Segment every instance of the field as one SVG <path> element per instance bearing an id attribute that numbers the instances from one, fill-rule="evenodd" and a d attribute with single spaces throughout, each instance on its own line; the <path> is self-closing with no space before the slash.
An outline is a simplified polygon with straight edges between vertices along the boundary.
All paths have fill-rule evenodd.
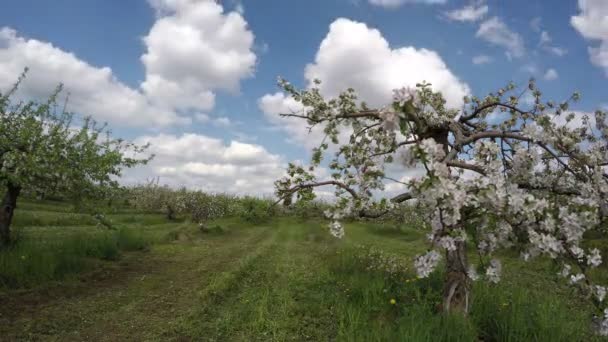
<path id="1" fill-rule="evenodd" d="M 91 216 L 74 213 L 67 204 L 27 202 L 19 206 L 15 220 L 19 242 L 11 249 L 0 253 L 0 339 L 4 341 L 80 341 L 84 340 L 107 341 L 302 341 L 594 341 L 589 325 L 590 315 L 582 299 L 556 281 L 555 273 L 547 265 L 548 260 L 538 260 L 525 269 L 515 254 L 505 256 L 505 281 L 497 285 L 475 284 L 473 308 L 469 320 L 437 313 L 441 296 L 442 274 L 436 271 L 429 279 L 416 279 L 411 257 L 425 250 L 425 233 L 416 227 L 355 222 L 346 225 L 346 239 L 338 240 L 327 234 L 326 221 L 291 217 L 277 217 L 263 224 L 251 225 L 234 218 L 216 220 L 209 232 L 201 232 L 197 226 L 182 220 L 168 221 L 161 215 L 125 209 L 108 216 L 117 230 L 98 227 Z"/>

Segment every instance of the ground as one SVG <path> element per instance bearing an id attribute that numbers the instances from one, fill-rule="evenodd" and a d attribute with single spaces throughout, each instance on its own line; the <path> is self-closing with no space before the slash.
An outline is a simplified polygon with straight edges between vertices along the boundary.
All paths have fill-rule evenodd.
<path id="1" fill-rule="evenodd" d="M 108 258 L 87 256 L 85 265 L 48 278 L 29 278 L 24 274 L 0 271 L 5 283 L 0 292 L 0 339 L 8 341 L 309 341 L 341 340 L 382 341 L 425 341 L 518 340 L 563 341 L 589 340 L 589 310 L 566 288 L 558 285 L 540 262 L 527 269 L 514 259 L 506 265 L 507 271 L 520 276 L 499 285 L 476 284 L 473 311 L 470 318 L 443 316 L 435 309 L 440 300 L 441 272 L 428 279 L 417 279 L 411 268 L 411 257 L 425 250 L 424 233 L 414 227 L 403 228 L 369 223 L 349 223 L 345 240 L 337 240 L 329 235 L 322 220 L 279 218 L 263 224 L 251 225 L 234 218 L 214 222 L 222 228 L 210 233 L 201 233 L 195 225 L 184 222 L 166 222 L 161 215 L 125 212 L 109 216 L 123 230 L 133 230 L 149 239 L 145 248 L 128 248 Z M 108 233 L 77 214 L 69 214 L 71 219 L 58 219 L 68 214 L 62 206 L 30 204 L 21 207 L 21 239 L 65 239 L 66 234 L 89 234 L 91 240 Z M 36 253 L 26 247 L 0 259 L 0 266 L 8 267 L 23 257 L 24 268 L 42 267 L 29 261 Z M 42 225 L 50 221 L 58 226 Z"/>

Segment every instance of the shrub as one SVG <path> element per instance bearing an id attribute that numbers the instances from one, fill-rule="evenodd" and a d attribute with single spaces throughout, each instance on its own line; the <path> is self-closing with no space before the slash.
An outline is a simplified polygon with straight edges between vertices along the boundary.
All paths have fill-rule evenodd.
<path id="1" fill-rule="evenodd" d="M 241 200 L 241 204 L 242 208 L 239 216 L 245 221 L 250 223 L 257 224 L 263 223 L 269 220 L 274 214 L 274 207 L 269 200 L 260 199 L 252 197 L 246 197 Z"/>

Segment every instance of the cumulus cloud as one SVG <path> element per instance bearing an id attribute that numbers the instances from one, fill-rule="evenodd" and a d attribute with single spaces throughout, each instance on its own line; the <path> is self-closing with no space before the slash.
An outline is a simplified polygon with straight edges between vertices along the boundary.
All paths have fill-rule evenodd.
<path id="1" fill-rule="evenodd" d="M 18 94 L 22 98 L 46 99 L 59 83 L 64 83 L 64 88 L 70 95 L 69 110 L 82 114 L 93 116 L 96 120 L 118 123 L 122 125 L 153 127 L 190 123 L 195 113 L 211 110 L 214 106 L 215 92 L 219 90 L 238 92 L 239 81 L 252 75 L 256 57 L 253 51 L 253 35 L 241 15 L 236 12 L 223 13 L 223 7 L 212 0 L 149 0 L 158 15 L 155 23 L 144 39 L 147 51 L 141 58 L 145 68 L 145 80 L 139 89 L 130 87 L 119 80 L 110 68 L 94 66 L 50 43 L 23 37 L 11 28 L 0 28 L 0 91 L 11 87 L 25 67 L 29 67 L 30 71 Z"/>
<path id="2" fill-rule="evenodd" d="M 218 127 L 227 128 L 225 127 L 230 127 L 234 124 L 233 123 L 228 117 L 212 117 L 204 113 L 195 113 L 194 116 L 195 120 L 201 123 L 210 123 L 215 126 Z"/>
<path id="3" fill-rule="evenodd" d="M 484 55 L 476 55 L 478 56 L 474 56 L 472 59 L 473 64 L 478 65 L 491 63 L 493 60 L 490 56 Z"/>
<path id="4" fill-rule="evenodd" d="M 488 11 L 488 6 L 484 4 L 483 1 L 484 0 L 464 6 L 463 8 L 457 9 L 450 11 L 444 12 L 445 17 L 450 20 L 454 21 L 467 22 L 475 22 L 481 19 L 487 15 Z"/>
<path id="5" fill-rule="evenodd" d="M 119 81 L 109 67 L 95 67 L 80 59 L 72 53 L 66 52 L 51 44 L 34 39 L 28 39 L 18 35 L 15 30 L 5 27 L 0 29 L 0 89 L 5 90 L 11 87 L 25 67 L 29 67 L 30 70 L 25 81 L 21 84 L 18 96 L 29 99 L 46 99 L 59 83 L 63 83 L 66 91 L 70 93 L 69 110 L 89 115 L 100 121 L 120 122 L 129 125 L 164 125 L 189 122 L 189 120 L 164 107 L 153 106 L 143 94 Z"/>
<path id="6" fill-rule="evenodd" d="M 150 0 L 157 12 L 158 18 L 147 35 L 143 38 L 147 51 L 141 58 L 146 70 L 146 77 L 141 86 L 148 97 L 156 103 L 180 110 L 196 109 L 208 110 L 214 107 L 214 90 L 218 89 L 235 92 L 239 91 L 239 80 L 253 75 L 256 57 L 253 51 L 254 35 L 248 28 L 246 22 L 238 12 L 223 13 L 223 7 L 214 1 L 176 0 Z"/>
<path id="7" fill-rule="evenodd" d="M 387 8 L 392 9 L 397 8 L 405 4 L 445 4 L 448 0 L 369 0 L 370 4 Z"/>
<path id="8" fill-rule="evenodd" d="M 269 152 L 263 147 L 259 145 L 233 141 L 226 143 L 221 140 L 198 134 L 185 133 L 180 136 L 165 134 L 138 137 L 134 142 L 138 144 L 151 143 L 150 152 L 155 154 L 155 158 L 147 165 L 126 172 L 124 179 L 126 183 L 133 184 L 139 183 L 146 178 L 160 177 L 160 183 L 176 187 L 184 186 L 194 189 L 199 189 L 211 192 L 222 192 L 238 194 L 263 194 L 270 195 L 274 191 L 273 182 L 283 175 L 285 166 L 282 158 Z"/>
<path id="9" fill-rule="evenodd" d="M 497 17 L 493 17 L 481 23 L 479 28 L 475 36 L 491 44 L 505 48 L 508 58 L 516 57 L 517 58 L 521 57 L 525 54 L 525 50 L 523 38 L 517 33 L 511 30 L 502 20 Z"/>
<path id="10" fill-rule="evenodd" d="M 350 87 L 355 89 L 360 99 L 375 107 L 383 106 L 390 103 L 392 96 L 392 89 L 406 86 L 415 87 L 416 83 L 425 80 L 433 84 L 434 89 L 443 92 L 449 106 L 458 108 L 462 103 L 462 97 L 471 93 L 468 85 L 457 78 L 450 70 L 438 54 L 434 51 L 412 47 L 392 48 L 377 29 L 370 28 L 365 24 L 341 18 L 331 24 L 327 35 L 321 43 L 314 62 L 307 65 L 305 69 L 305 78 L 311 87 L 313 79 L 319 79 L 323 82 L 320 86 L 321 93 L 326 97 L 331 98 Z M 320 142 L 322 138 L 320 127 L 314 129 L 311 137 L 308 133 L 307 124 L 302 120 L 278 117 L 277 113 L 303 110 L 297 102 L 281 93 L 264 95 L 258 102 L 259 107 L 271 121 L 284 129 L 291 139 L 309 146 Z"/>
<path id="11" fill-rule="evenodd" d="M 595 46 L 590 46 L 588 50 L 592 64 L 604 69 L 607 77 L 608 75 L 608 2 L 601 0 L 578 0 L 579 13 L 571 18 L 571 24 L 584 38 L 593 42 L 600 42 Z"/>
<path id="12" fill-rule="evenodd" d="M 543 77 L 545 80 L 550 81 L 558 79 L 559 76 L 556 70 L 552 68 L 549 68 L 545 73 Z"/>
<path id="13" fill-rule="evenodd" d="M 435 51 L 411 47 L 391 48 L 380 32 L 362 23 L 340 18 L 332 23 L 316 54 L 314 63 L 308 64 L 305 69 L 305 78 L 311 83 L 315 78 L 323 81 L 319 88 L 325 96 L 333 97 L 349 87 L 354 88 L 362 100 L 373 106 L 382 106 L 390 102 L 392 89 L 407 86 L 414 87 L 416 83 L 425 80 L 433 84 L 434 89 L 443 92 L 449 106 L 458 107 L 462 102 L 462 98 L 470 92 L 469 87 L 452 73 L 442 59 Z"/>

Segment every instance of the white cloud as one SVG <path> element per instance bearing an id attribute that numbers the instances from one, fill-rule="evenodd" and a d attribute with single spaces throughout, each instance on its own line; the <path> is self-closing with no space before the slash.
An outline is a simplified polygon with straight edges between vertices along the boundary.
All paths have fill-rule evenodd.
<path id="1" fill-rule="evenodd" d="M 599 45 L 594 47 L 588 47 L 591 63 L 597 66 L 603 68 L 608 76 L 608 3 L 604 0 L 578 0 L 579 13 L 575 16 L 572 16 L 570 21 L 573 27 L 586 39 L 593 41 L 599 41 Z"/>
<path id="2" fill-rule="evenodd" d="M 141 126 L 153 128 L 170 125 L 191 123 L 193 117 L 201 122 L 202 116 L 185 110 L 207 111 L 213 108 L 216 90 L 238 92 L 240 80 L 252 75 L 256 57 L 252 50 L 254 38 L 242 16 L 236 12 L 224 14 L 222 6 L 210 0 L 201 1 L 189 0 L 150 0 L 150 4 L 156 9 L 157 18 L 149 33 L 144 39 L 148 51 L 140 58 L 144 64 L 146 75 L 140 89 L 134 89 L 119 81 L 110 68 L 93 66 L 74 55 L 48 43 L 19 36 L 15 30 L 8 28 L 0 28 L 0 90 L 9 89 L 26 66 L 31 69 L 18 94 L 23 98 L 46 99 L 59 83 L 64 83 L 66 92 L 70 93 L 69 110 L 85 115 L 91 115 L 94 119 L 129 126 Z M 219 124 L 226 123 L 223 119 Z"/>
<path id="3" fill-rule="evenodd" d="M 481 19 L 487 15 L 488 11 L 488 6 L 483 4 L 483 1 L 467 5 L 462 8 L 450 11 L 445 12 L 444 15 L 450 20 L 464 22 L 475 22 Z"/>
<path id="4" fill-rule="evenodd" d="M 554 116 L 551 120 L 558 126 L 565 126 L 571 129 L 579 128 L 584 126 L 589 127 L 595 128 L 596 123 L 594 114 L 592 113 L 580 111 L 569 111 L 563 113 L 558 116 Z M 573 119 L 569 122 L 567 122 L 567 118 L 570 114 L 574 114 Z M 587 121 L 587 125 L 584 124 L 586 118 Z"/>
<path id="5" fill-rule="evenodd" d="M 370 4 L 387 8 L 391 9 L 399 7 L 405 4 L 411 4 L 415 3 L 424 4 L 445 4 L 448 0 L 369 0 Z"/>
<path id="6" fill-rule="evenodd" d="M 552 68 L 549 68 L 545 73 L 543 77 L 545 80 L 550 81 L 558 79 L 559 76 L 556 70 Z"/>
<path id="7" fill-rule="evenodd" d="M 478 56 L 474 56 L 472 59 L 473 64 L 478 65 L 491 63 L 493 61 L 492 57 L 485 55 L 476 55 Z"/>
<path id="8" fill-rule="evenodd" d="M 525 54 L 525 50 L 523 38 L 517 33 L 511 30 L 502 20 L 497 17 L 493 17 L 481 23 L 475 36 L 490 43 L 504 48 L 507 50 L 507 58 L 516 57 L 521 57 Z"/>
<path id="9" fill-rule="evenodd" d="M 546 44 L 551 42 L 552 40 L 548 32 L 546 31 L 542 31 L 540 37 L 540 43 L 541 45 Z"/>
<path id="10" fill-rule="evenodd" d="M 456 107 L 461 105 L 463 96 L 469 94 L 470 88 L 452 73 L 439 55 L 435 51 L 411 47 L 391 48 L 379 31 L 364 24 L 339 17 L 332 23 L 328 33 L 321 43 L 315 57 L 315 62 L 306 66 L 305 75 L 310 85 L 315 78 L 322 80 L 320 90 L 326 97 L 334 97 L 349 87 L 354 88 L 361 99 L 373 106 L 383 106 L 390 102 L 392 95 L 392 89 L 407 86 L 414 87 L 416 83 L 425 80 L 433 84 L 433 88 L 443 92 L 449 106 Z"/>
<path id="11" fill-rule="evenodd" d="M 549 33 L 546 31 L 542 31 L 540 34 L 539 42 L 539 46 L 544 50 L 557 56 L 560 57 L 566 54 L 567 50 L 563 48 L 556 46 L 552 46 L 551 44 L 553 40 Z"/>
<path id="12" fill-rule="evenodd" d="M 214 107 L 215 89 L 238 92 L 240 79 L 252 77 L 257 56 L 253 53 L 254 35 L 247 27 L 247 23 L 239 13 L 231 12 L 224 14 L 222 6 L 213 1 L 177 0 L 151 0 L 159 16 L 147 35 L 143 38 L 147 51 L 141 58 L 146 70 L 146 78 L 141 87 L 152 101 L 179 110 L 208 110 Z"/>
<path id="13" fill-rule="evenodd" d="M 320 91 L 327 98 L 335 97 L 342 91 L 350 87 L 355 89 L 360 99 L 374 107 L 384 106 L 390 103 L 392 96 L 392 89 L 407 86 L 414 87 L 416 83 L 426 80 L 433 84 L 434 89 L 443 92 L 449 106 L 458 108 L 462 103 L 462 98 L 470 93 L 469 87 L 454 75 L 436 52 L 430 50 L 411 47 L 391 48 L 379 31 L 361 23 L 341 18 L 332 22 L 328 33 L 321 43 L 314 62 L 305 67 L 305 77 L 311 87 L 314 78 L 321 79 Z M 289 134 L 290 139 L 308 147 L 317 145 L 323 137 L 320 126 L 313 129 L 311 137 L 308 133 L 307 125 L 304 120 L 278 117 L 278 113 L 303 110 L 301 106 L 291 98 L 285 97 L 283 93 L 266 94 L 258 101 L 258 105 L 272 123 L 281 127 Z"/>
<path id="14" fill-rule="evenodd" d="M 229 118 L 225 117 L 220 117 L 215 119 L 214 120 L 214 124 L 220 127 L 229 127 L 233 125 L 232 121 Z"/>
<path id="15" fill-rule="evenodd" d="M 545 49 L 545 50 L 559 57 L 563 56 L 568 53 L 567 49 L 561 47 L 553 46 L 547 46 L 543 48 Z"/>
<path id="16" fill-rule="evenodd" d="M 186 133 L 179 136 L 164 134 L 138 137 L 134 142 L 138 144 L 151 143 L 150 152 L 157 156 L 147 165 L 126 172 L 124 181 L 129 184 L 141 182 L 145 178 L 160 177 L 160 183 L 176 187 L 184 186 L 194 189 L 200 189 L 212 192 L 244 194 L 272 194 L 274 190 L 273 182 L 283 175 L 285 166 L 282 158 L 269 152 L 263 146 L 233 141 L 227 144 L 221 140 L 198 134 Z"/>
<path id="17" fill-rule="evenodd" d="M 523 65 L 520 69 L 522 72 L 530 74 L 534 76 L 538 74 L 539 72 L 539 68 L 536 64 L 532 63 L 528 63 L 528 64 Z"/>
<path id="18" fill-rule="evenodd" d="M 322 125 L 317 125 L 309 129 L 308 124 L 302 119 L 286 117 L 282 117 L 278 114 L 296 113 L 303 114 L 304 107 L 298 102 L 291 97 L 287 97 L 283 92 L 278 92 L 274 94 L 266 94 L 258 100 L 258 106 L 265 116 L 268 121 L 276 128 L 282 130 L 287 133 L 287 141 L 293 144 L 302 145 L 308 150 L 318 146 L 321 142 L 324 136 Z"/>
<path id="19" fill-rule="evenodd" d="M 534 32 L 540 32 L 542 19 L 541 17 L 534 17 L 530 22 L 530 26 Z"/>
<path id="20" fill-rule="evenodd" d="M 152 105 L 144 95 L 119 81 L 109 67 L 95 67 L 80 59 L 72 53 L 66 52 L 49 43 L 19 36 L 15 30 L 6 27 L 0 29 L 0 89 L 5 90 L 11 87 L 26 66 L 30 69 L 25 81 L 21 84 L 19 97 L 30 99 L 46 99 L 59 83 L 63 83 L 65 91 L 70 93 L 68 109 L 83 114 L 92 116 L 99 121 L 121 122 L 122 124 L 138 126 L 155 125 L 164 125 L 189 122 L 189 120 L 179 116 L 169 109 Z"/>

